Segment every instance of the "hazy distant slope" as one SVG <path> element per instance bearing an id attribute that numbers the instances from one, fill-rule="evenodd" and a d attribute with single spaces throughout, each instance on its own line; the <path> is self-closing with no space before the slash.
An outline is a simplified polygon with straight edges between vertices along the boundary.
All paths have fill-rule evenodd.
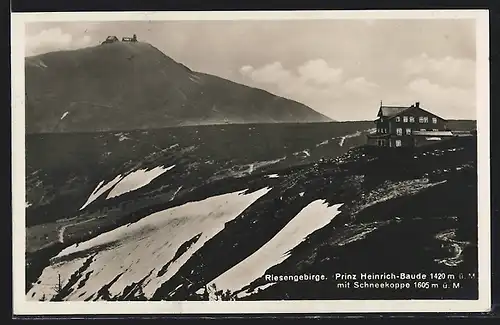
<path id="1" fill-rule="evenodd" d="M 59 51 L 26 58 L 25 62 L 26 82 L 26 125 L 28 133 L 47 132 L 98 131 L 161 127 L 194 124 L 233 123 L 306 122 L 331 121 L 327 117 L 302 104 L 273 95 L 265 91 L 245 86 L 211 75 L 195 72 L 173 60 L 151 45 L 140 43 L 114 43 L 70 51 Z"/>

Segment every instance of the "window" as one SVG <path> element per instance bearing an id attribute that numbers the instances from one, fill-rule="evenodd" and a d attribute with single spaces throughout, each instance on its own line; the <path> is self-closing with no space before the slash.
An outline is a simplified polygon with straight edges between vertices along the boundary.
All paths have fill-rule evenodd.
<path id="1" fill-rule="evenodd" d="M 420 129 L 420 131 L 426 131 L 426 129 Z"/>
<path id="2" fill-rule="evenodd" d="M 396 122 L 400 122 L 400 118 L 398 115 L 395 119 Z"/>
<path id="3" fill-rule="evenodd" d="M 423 117 L 423 119 L 424 123 L 428 123 L 428 117 Z"/>
<path id="4" fill-rule="evenodd" d="M 433 129 L 433 131 L 438 131 L 438 129 Z"/>
<path id="5" fill-rule="evenodd" d="M 411 128 L 406 128 L 406 134 L 409 135 L 411 134 Z"/>
<path id="6" fill-rule="evenodd" d="M 435 124 L 437 124 L 437 118 L 433 117 L 432 119 L 432 123 Z"/>
<path id="7" fill-rule="evenodd" d="M 409 118 L 409 122 L 412 123 L 414 123 L 415 120 L 413 116 L 410 116 Z"/>
<path id="8" fill-rule="evenodd" d="M 396 131 L 397 135 L 402 135 L 402 128 L 397 128 Z"/>
<path id="9" fill-rule="evenodd" d="M 401 140 L 396 140 L 395 143 L 396 148 L 397 147 L 401 147 Z"/>
<path id="10" fill-rule="evenodd" d="M 403 116 L 403 122 L 406 123 L 408 122 L 408 117 L 407 116 Z"/>
<path id="11" fill-rule="evenodd" d="M 420 116 L 422 117 L 419 117 L 419 123 L 424 123 L 424 117 Z"/>

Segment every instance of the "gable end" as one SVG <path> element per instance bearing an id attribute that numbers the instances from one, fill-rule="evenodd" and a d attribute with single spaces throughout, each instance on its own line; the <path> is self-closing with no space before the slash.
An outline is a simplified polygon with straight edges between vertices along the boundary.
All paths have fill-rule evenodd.
<path id="1" fill-rule="evenodd" d="M 404 112 L 405 113 L 409 113 L 408 112 L 412 113 L 416 113 L 418 111 L 424 112 L 426 114 L 436 118 L 439 120 L 443 121 L 447 121 L 446 120 L 439 116 L 420 107 L 413 106 L 411 107 L 408 108 L 410 109 L 400 112 L 399 113 L 389 117 L 389 119 L 391 119 L 397 116 L 402 116 Z"/>

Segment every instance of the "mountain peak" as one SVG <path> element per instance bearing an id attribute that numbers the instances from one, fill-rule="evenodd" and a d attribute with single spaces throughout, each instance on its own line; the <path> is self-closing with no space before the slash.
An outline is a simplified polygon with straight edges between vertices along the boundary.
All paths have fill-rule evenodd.
<path id="1" fill-rule="evenodd" d="M 26 84 L 26 128 L 28 133 L 51 132 L 85 132 L 155 128 L 188 125 L 231 123 L 295 123 L 332 121 L 329 118 L 300 103 L 218 77 L 194 71 L 170 58 L 151 44 L 143 42 L 117 42 L 74 50 L 52 52 L 25 58 Z"/>

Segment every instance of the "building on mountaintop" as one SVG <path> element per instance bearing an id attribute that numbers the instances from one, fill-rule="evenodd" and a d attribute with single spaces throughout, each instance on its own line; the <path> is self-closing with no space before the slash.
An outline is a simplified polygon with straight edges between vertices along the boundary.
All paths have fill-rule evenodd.
<path id="1" fill-rule="evenodd" d="M 123 37 L 122 40 L 124 42 L 137 42 L 137 37 L 135 33 L 133 36 L 134 37 Z"/>
<path id="2" fill-rule="evenodd" d="M 376 126 L 376 131 L 367 136 L 367 144 L 372 145 L 390 147 L 415 147 L 461 135 L 470 135 L 470 133 L 461 134 L 447 129 L 447 121 L 440 117 L 422 108 L 418 102 L 409 106 L 384 106 L 381 102 L 375 122 Z"/>
<path id="3" fill-rule="evenodd" d="M 108 36 L 105 41 L 104 41 L 100 44 L 107 44 L 119 42 L 121 41 L 115 36 Z M 137 42 L 137 37 L 134 33 L 132 37 L 122 37 L 122 42 Z"/>
<path id="4" fill-rule="evenodd" d="M 108 36 L 105 41 L 104 41 L 100 44 L 107 44 L 112 43 L 119 42 L 119 39 L 115 36 Z"/>

